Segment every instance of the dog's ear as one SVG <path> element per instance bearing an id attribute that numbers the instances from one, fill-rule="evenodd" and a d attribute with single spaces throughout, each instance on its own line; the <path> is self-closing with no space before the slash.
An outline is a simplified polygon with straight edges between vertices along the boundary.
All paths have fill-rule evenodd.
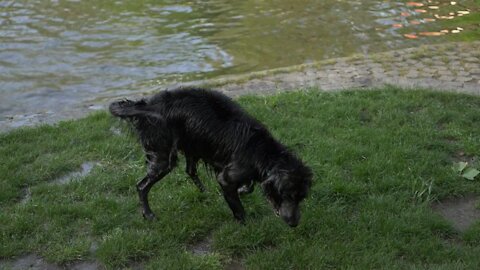
<path id="1" fill-rule="evenodd" d="M 275 181 L 273 177 L 271 175 L 270 177 L 269 177 L 262 183 L 261 184 L 262 189 L 265 195 L 272 195 L 274 193 L 274 189 Z"/>

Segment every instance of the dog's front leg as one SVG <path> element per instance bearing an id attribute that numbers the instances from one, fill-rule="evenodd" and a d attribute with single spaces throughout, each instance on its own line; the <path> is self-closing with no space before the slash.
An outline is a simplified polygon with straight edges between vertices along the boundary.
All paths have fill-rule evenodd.
<path id="1" fill-rule="evenodd" d="M 254 190 L 254 182 L 253 179 L 250 183 L 243 185 L 239 188 L 237 190 L 238 194 L 241 195 L 249 194 L 253 192 Z"/>
<path id="2" fill-rule="evenodd" d="M 227 181 L 224 177 L 224 173 L 220 173 L 218 176 L 218 180 L 222 189 L 223 193 L 223 195 L 233 214 L 236 220 L 243 224 L 245 223 L 245 211 L 240 200 L 237 190 L 237 185 L 232 184 Z"/>
<path id="3" fill-rule="evenodd" d="M 236 220 L 243 224 L 245 223 L 245 211 L 241 203 L 236 187 L 223 187 L 222 185 L 223 195 L 231 210 Z"/>
<path id="4" fill-rule="evenodd" d="M 198 188 L 200 191 L 201 192 L 205 192 L 205 188 L 203 184 L 200 180 L 197 174 L 197 167 L 198 159 L 197 159 L 187 156 L 186 159 L 186 171 L 194 183 Z"/>

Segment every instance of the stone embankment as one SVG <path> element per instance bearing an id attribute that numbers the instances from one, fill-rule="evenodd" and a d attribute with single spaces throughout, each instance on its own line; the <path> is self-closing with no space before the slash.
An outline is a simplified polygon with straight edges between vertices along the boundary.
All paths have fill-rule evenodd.
<path id="1" fill-rule="evenodd" d="M 261 93 L 303 88 L 317 88 L 324 91 L 333 91 L 356 88 L 356 89 L 381 87 L 385 85 L 393 85 L 405 88 L 424 88 L 442 91 L 450 91 L 471 94 L 480 95 L 480 42 L 472 42 L 470 43 L 453 43 L 423 46 L 416 48 L 392 51 L 366 56 L 361 55 L 343 58 L 333 59 L 319 62 L 246 75 L 242 76 L 234 76 L 208 82 L 216 88 L 226 92 L 233 96 L 249 93 Z"/>

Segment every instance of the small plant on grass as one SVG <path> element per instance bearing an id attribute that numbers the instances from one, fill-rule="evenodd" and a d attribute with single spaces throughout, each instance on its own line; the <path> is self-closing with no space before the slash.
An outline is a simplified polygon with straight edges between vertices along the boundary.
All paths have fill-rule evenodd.
<path id="1" fill-rule="evenodd" d="M 466 162 L 461 161 L 461 162 L 454 163 L 454 167 L 453 165 L 454 170 L 464 178 L 470 180 L 475 180 L 475 179 L 480 173 L 480 171 L 473 167 L 467 165 L 470 165 Z"/>

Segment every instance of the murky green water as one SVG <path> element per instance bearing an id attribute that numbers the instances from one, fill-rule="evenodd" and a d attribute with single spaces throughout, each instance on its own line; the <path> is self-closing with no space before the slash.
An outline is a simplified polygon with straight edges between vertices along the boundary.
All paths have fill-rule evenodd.
<path id="1" fill-rule="evenodd" d="M 123 92 L 134 90 L 150 90 L 172 81 L 199 79 L 228 74 L 233 74 L 298 64 L 356 53 L 368 53 L 417 45 L 424 43 L 441 41 L 442 37 L 408 39 L 398 32 L 401 27 L 415 24 L 436 23 L 425 19 L 440 14 L 443 7 L 451 5 L 451 1 L 424 1 L 425 12 L 414 10 L 422 8 L 402 2 L 374 0 L 323 0 L 229 1 L 221 0 L 197 1 L 83 0 L 24 0 L 6 1 L 0 0 L 0 115 L 17 113 L 34 108 L 38 110 L 48 110 L 55 106 L 67 107 L 81 99 L 86 100 L 100 93 Z M 454 4 L 462 10 L 472 3 L 460 1 Z M 429 9 L 426 5 L 437 5 L 438 9 Z"/>

